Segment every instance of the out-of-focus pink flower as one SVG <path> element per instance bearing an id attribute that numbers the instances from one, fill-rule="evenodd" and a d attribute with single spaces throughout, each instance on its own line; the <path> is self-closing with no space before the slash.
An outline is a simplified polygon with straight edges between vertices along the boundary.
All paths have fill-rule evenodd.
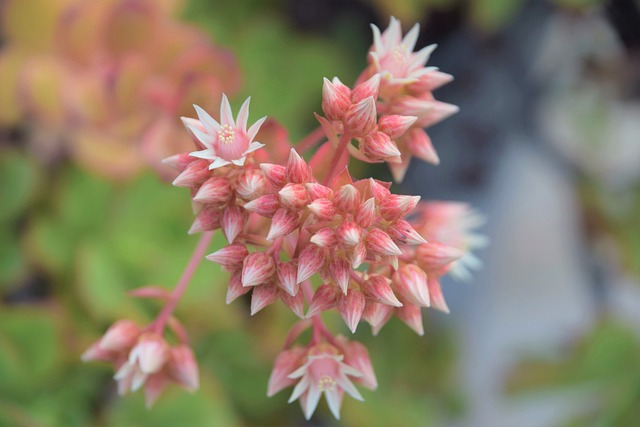
<path id="1" fill-rule="evenodd" d="M 265 145 L 254 139 L 266 117 L 261 118 L 247 130 L 250 98 L 245 101 L 241 107 L 236 120 L 234 120 L 228 98 L 223 93 L 220 109 L 220 124 L 200 107 L 195 106 L 197 114 L 204 131 L 188 122 L 184 122 L 187 127 L 206 148 L 189 154 L 194 157 L 205 159 L 210 161 L 209 169 L 215 169 L 232 163 L 238 166 L 244 166 L 247 154 L 252 153 Z"/>

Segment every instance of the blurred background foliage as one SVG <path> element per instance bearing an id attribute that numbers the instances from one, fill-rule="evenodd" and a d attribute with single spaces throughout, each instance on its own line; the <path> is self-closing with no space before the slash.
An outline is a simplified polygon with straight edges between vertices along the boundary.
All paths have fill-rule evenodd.
<path id="1" fill-rule="evenodd" d="M 177 116 L 191 114 L 194 101 L 215 111 L 222 90 L 232 95 L 232 104 L 251 94 L 251 116 L 273 116 L 287 127 L 294 142 L 316 126 L 312 112 L 320 110 L 322 78 L 336 75 L 351 84 L 365 64 L 370 38 L 369 21 L 384 27 L 391 13 L 403 21 L 405 30 L 414 22 L 423 23 L 422 45 L 468 30 L 491 46 L 530 2 L 523 0 L 375 0 L 367 1 L 309 0 L 225 1 L 191 0 L 5 0 L 1 6 L 0 95 L 0 418 L 0 426 L 43 427 L 106 426 L 305 425 L 297 405 L 287 405 L 286 391 L 268 400 L 266 386 L 272 362 L 293 319 L 288 311 L 273 307 L 250 319 L 246 300 L 225 306 L 226 278 L 214 264 L 202 263 L 176 314 L 186 324 L 201 367 L 201 389 L 193 395 L 170 389 L 149 412 L 139 395 L 117 398 L 109 367 L 80 364 L 80 355 L 116 318 L 130 318 L 143 323 L 151 320 L 159 308 L 152 302 L 127 299 L 126 291 L 145 285 L 173 286 L 197 242 L 185 233 L 193 219 L 186 193 L 167 184 L 168 173 L 157 161 L 188 143 Z M 451 325 L 430 311 L 425 337 L 417 337 L 397 321 L 387 326 L 375 340 L 363 327 L 354 337 L 368 346 L 381 388 L 375 393 L 363 391 L 366 403 L 344 400 L 343 426 L 438 426 L 461 418 L 465 411 L 464 380 L 456 369 L 457 346 Z M 552 355 L 525 354 L 505 388 L 517 396 L 537 391 L 588 385 L 589 392 L 577 396 L 583 408 L 566 425 L 632 426 L 640 423 L 637 401 L 640 385 L 638 334 L 603 312 L 602 321 Z M 640 277 L 640 184 L 636 174 L 622 184 L 614 183 L 572 153 L 599 151 L 580 144 L 567 150 L 552 145 L 553 154 L 573 172 L 583 209 L 586 241 L 595 252 L 604 244 L 615 248 L 615 276 Z M 598 0 L 555 0 L 547 2 L 554 14 L 580 18 L 604 7 Z M 566 92 L 561 84 L 545 86 L 550 107 L 567 100 L 584 75 L 574 75 Z M 577 118 L 580 124 L 604 122 L 612 108 L 607 107 Z M 589 68 L 585 88 L 611 82 Z M 312 425 L 333 425 L 324 405 Z M 336 315 L 329 320 L 335 330 L 343 328 Z M 612 103 L 622 97 L 605 89 Z M 606 56 L 595 63 L 618 64 Z M 567 139 L 562 128 L 551 134 Z"/>

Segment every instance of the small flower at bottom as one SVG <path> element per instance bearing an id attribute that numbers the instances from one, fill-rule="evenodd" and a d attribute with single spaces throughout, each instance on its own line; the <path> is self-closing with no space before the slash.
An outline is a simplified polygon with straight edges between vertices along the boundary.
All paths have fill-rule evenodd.
<path id="1" fill-rule="evenodd" d="M 321 396 L 324 392 L 329 408 L 334 416 L 339 419 L 343 393 L 345 392 L 357 400 L 364 400 L 349 377 L 358 378 L 362 377 L 362 373 L 343 362 L 344 356 L 336 347 L 328 344 L 320 344 L 310 348 L 307 354 L 306 362 L 299 368 L 288 375 L 288 379 L 299 379 L 288 402 L 300 399 L 305 418 L 310 419 L 318 404 Z"/>

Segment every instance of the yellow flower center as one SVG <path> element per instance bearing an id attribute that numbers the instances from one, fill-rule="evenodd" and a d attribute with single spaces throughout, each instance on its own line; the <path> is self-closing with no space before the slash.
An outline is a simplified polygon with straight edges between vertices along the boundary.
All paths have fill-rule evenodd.
<path id="1" fill-rule="evenodd" d="M 404 64 L 407 60 L 410 55 L 410 53 L 408 49 L 404 44 L 400 44 L 393 49 L 392 56 L 394 61 L 400 64 Z"/>
<path id="2" fill-rule="evenodd" d="M 323 375 L 318 382 L 318 388 L 322 391 L 334 391 L 335 389 L 336 383 L 334 379 L 327 375 Z"/>
<path id="3" fill-rule="evenodd" d="M 230 144 L 234 142 L 235 138 L 235 133 L 233 128 L 229 125 L 226 124 L 222 126 L 222 129 L 218 132 L 219 140 L 224 144 Z"/>

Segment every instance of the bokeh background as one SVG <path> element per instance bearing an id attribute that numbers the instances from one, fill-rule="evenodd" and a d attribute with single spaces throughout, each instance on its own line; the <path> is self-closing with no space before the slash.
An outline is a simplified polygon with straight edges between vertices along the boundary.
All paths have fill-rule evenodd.
<path id="1" fill-rule="evenodd" d="M 0 427 L 238 426 L 293 425 L 507 427 L 511 426 L 640 426 L 640 61 L 640 1 L 634 0 L 237 0 L 3 0 L 0 11 Z M 485 264 L 469 284 L 447 280 L 443 286 L 452 314 L 427 311 L 424 338 L 394 320 L 374 339 L 363 325 L 354 336 L 368 346 L 379 381 L 377 392 L 363 391 L 366 403 L 345 399 L 341 423 L 334 421 L 323 404 L 308 424 L 296 404 L 288 405 L 286 391 L 268 400 L 265 389 L 271 366 L 294 315 L 275 306 L 249 318 L 246 301 L 224 305 L 225 277 L 213 263 L 203 263 L 178 309 L 201 365 L 201 390 L 192 395 L 172 388 L 148 412 L 140 395 L 117 397 L 109 366 L 80 364 L 80 354 L 118 317 L 148 322 L 159 309 L 152 302 L 127 299 L 125 291 L 149 284 L 173 287 L 198 238 L 185 234 L 192 220 L 187 192 L 171 186 L 159 159 L 185 149 L 188 139 L 177 117 L 192 114 L 192 102 L 215 112 L 222 92 L 230 94 L 234 107 L 251 94 L 253 119 L 267 114 L 284 124 L 295 142 L 316 126 L 312 113 L 320 110 L 322 77 L 337 76 L 350 85 L 365 65 L 371 38 L 370 21 L 384 29 L 391 14 L 400 19 L 406 32 L 415 21 L 423 25 L 418 45 L 439 44 L 429 63 L 457 78 L 435 94 L 439 99 L 460 106 L 462 112 L 429 130 L 442 162 L 438 167 L 414 162 L 400 191 L 430 198 L 473 203 L 489 220 L 481 230 L 492 242 L 478 254 Z M 385 166 L 357 172 L 390 178 Z M 337 317 L 327 318 L 335 330 L 344 329 Z"/>

